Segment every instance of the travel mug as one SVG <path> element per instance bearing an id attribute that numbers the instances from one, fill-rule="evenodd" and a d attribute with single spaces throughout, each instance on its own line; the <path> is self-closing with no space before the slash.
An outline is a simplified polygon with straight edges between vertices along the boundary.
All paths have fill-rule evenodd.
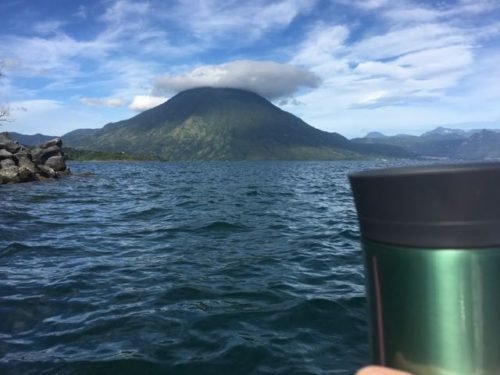
<path id="1" fill-rule="evenodd" d="M 369 316 L 371 354 L 373 363 L 410 372 L 417 375 L 485 375 L 500 374 L 500 162 L 475 164 L 439 165 L 395 168 L 354 173 L 349 176 L 359 221 L 364 259 Z"/>

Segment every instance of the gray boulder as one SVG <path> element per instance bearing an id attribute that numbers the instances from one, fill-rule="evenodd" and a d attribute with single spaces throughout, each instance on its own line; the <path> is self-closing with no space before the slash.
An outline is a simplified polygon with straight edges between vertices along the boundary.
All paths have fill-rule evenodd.
<path id="1" fill-rule="evenodd" d="M 59 177 L 58 173 L 51 168 L 45 165 L 38 165 L 39 175 L 40 176 L 44 178 L 55 178 Z"/>
<path id="2" fill-rule="evenodd" d="M 12 159 L 13 158 L 13 154 L 7 150 L 5 149 L 0 149 L 0 160 L 8 159 Z"/>
<path id="3" fill-rule="evenodd" d="M 8 151 L 12 153 L 15 153 L 22 149 L 22 147 L 18 142 L 12 141 L 2 141 L 4 142 L 0 142 L 0 149 L 3 149 Z"/>
<path id="4" fill-rule="evenodd" d="M 20 182 L 20 179 L 18 173 L 19 172 L 17 166 L 11 166 L 9 167 L 0 169 L 0 181 L 2 181 L 2 183 L 13 183 Z"/>
<path id="5" fill-rule="evenodd" d="M 18 166 L 18 177 L 20 182 L 24 182 L 35 181 L 37 178 L 36 174 L 34 170 L 28 167 L 24 166 L 20 166 L 19 168 Z"/>
<path id="6" fill-rule="evenodd" d="M 67 168 L 66 167 L 63 155 L 56 155 L 48 158 L 44 165 L 51 168 L 55 171 L 63 171 Z"/>
<path id="7" fill-rule="evenodd" d="M 19 168 L 25 168 L 29 170 L 34 174 L 37 172 L 37 169 L 34 163 L 33 163 L 31 154 L 24 152 L 20 153 L 18 153 L 14 155 L 17 162 Z"/>
<path id="8" fill-rule="evenodd" d="M 55 138 L 53 139 L 48 141 L 39 146 L 41 148 L 48 148 L 56 146 L 56 147 L 61 148 L 62 146 L 62 139 L 60 138 Z"/>
<path id="9" fill-rule="evenodd" d="M 16 166 L 16 164 L 13 159 L 4 159 L 0 161 L 0 168 L 2 168 L 2 169 L 11 167 Z"/>
<path id="10" fill-rule="evenodd" d="M 59 147 L 55 146 L 51 146 L 47 148 L 37 148 L 33 149 L 31 153 L 34 161 L 38 164 L 44 164 L 50 157 L 55 156 L 61 154 L 61 150 Z"/>

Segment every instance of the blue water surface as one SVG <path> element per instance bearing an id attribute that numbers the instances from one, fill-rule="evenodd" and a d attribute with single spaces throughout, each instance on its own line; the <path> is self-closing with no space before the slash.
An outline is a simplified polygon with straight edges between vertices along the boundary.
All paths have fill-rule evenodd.
<path id="1" fill-rule="evenodd" d="M 73 176 L 55 181 L 0 186 L 0 374 L 351 374 L 368 359 L 362 262 L 359 247 L 359 234 L 347 174 L 358 170 L 402 164 L 393 162 L 221 162 L 191 163 L 131 162 L 72 163 Z"/>

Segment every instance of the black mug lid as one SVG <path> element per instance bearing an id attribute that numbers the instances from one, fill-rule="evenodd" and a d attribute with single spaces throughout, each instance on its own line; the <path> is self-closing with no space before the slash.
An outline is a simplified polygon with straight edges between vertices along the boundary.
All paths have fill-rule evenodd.
<path id="1" fill-rule="evenodd" d="M 500 163 L 478 163 L 468 164 L 417 166 L 376 170 L 350 174 L 349 178 L 358 214 L 361 234 L 363 238 L 383 243 L 415 247 L 444 248 L 490 247 L 500 245 Z"/>

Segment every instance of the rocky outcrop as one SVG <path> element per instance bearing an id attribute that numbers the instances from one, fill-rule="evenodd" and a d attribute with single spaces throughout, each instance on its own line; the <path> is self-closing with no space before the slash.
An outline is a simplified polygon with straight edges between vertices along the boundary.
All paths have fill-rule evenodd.
<path id="1" fill-rule="evenodd" d="M 26 147 L 11 139 L 6 133 L 0 134 L 0 184 L 14 183 L 36 181 L 52 178 L 57 178 L 69 174 L 70 172 L 65 163 L 65 158 L 62 149 L 62 142 L 60 138 L 56 138 L 32 149 Z"/>

